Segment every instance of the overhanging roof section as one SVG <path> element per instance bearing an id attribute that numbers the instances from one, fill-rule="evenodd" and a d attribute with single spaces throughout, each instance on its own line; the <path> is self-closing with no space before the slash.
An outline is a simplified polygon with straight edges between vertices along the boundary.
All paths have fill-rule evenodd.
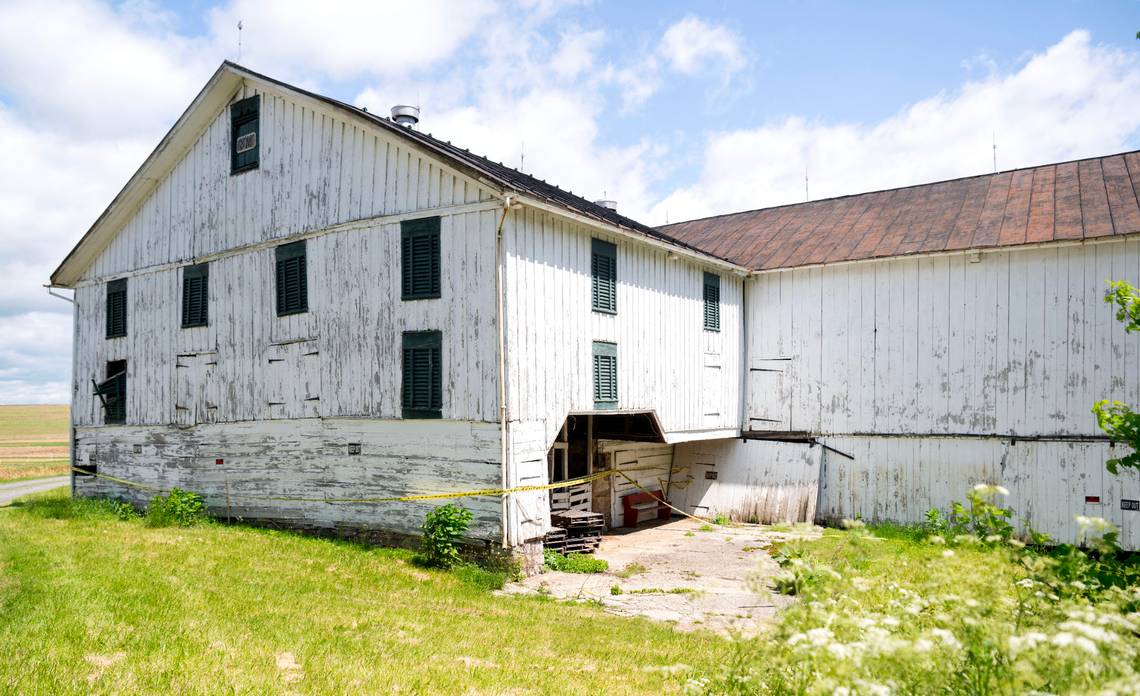
<path id="1" fill-rule="evenodd" d="M 658 229 L 671 237 L 755 271 L 929 253 L 1101 238 L 1140 232 L 1140 207 L 1136 190 L 1140 180 L 1140 152 L 1125 153 L 862 194 L 711 217 L 667 225 Z"/>
<path id="2" fill-rule="evenodd" d="M 266 84 L 322 103 L 350 114 L 415 143 L 452 165 L 499 188 L 503 194 L 516 193 L 598 224 L 620 234 L 645 238 L 657 244 L 675 248 L 681 253 L 700 258 L 714 265 L 740 272 L 747 270 L 660 230 L 641 223 L 565 190 L 422 132 L 396 124 L 392 121 L 346 103 L 293 86 L 226 61 L 218 69 L 148 158 L 51 276 L 52 286 L 72 287 L 163 177 L 189 150 L 198 136 L 225 106 L 244 80 Z"/>

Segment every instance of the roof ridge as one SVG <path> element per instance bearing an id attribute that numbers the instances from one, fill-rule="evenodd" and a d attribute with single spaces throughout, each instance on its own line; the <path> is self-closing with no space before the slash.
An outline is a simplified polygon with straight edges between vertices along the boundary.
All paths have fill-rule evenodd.
<path id="1" fill-rule="evenodd" d="M 889 192 L 932 186 L 1019 172 L 1097 160 L 1101 161 L 1110 158 L 1140 153 L 1140 148 L 1101 155 L 1085 157 L 1014 168 L 988 173 L 968 175 L 939 180 L 840 195 L 793 203 L 788 203 L 698 217 L 666 224 L 658 227 L 660 229 L 701 221 L 773 210 L 827 202 L 862 196 L 867 196 Z"/>

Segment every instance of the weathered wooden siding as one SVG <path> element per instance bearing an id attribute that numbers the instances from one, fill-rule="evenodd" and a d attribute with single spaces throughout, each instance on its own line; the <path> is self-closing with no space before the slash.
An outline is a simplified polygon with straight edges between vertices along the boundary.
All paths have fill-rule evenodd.
<path id="1" fill-rule="evenodd" d="M 259 168 L 236 175 L 230 175 L 230 120 L 228 108 L 223 109 L 176 167 L 169 172 L 83 277 L 89 280 L 170 263 L 177 263 L 272 239 L 278 239 L 354 220 L 491 200 L 493 191 L 433 158 L 409 142 L 324 105 L 276 91 L 262 91 L 246 85 L 231 101 L 261 93 Z"/>
<path id="2" fill-rule="evenodd" d="M 796 444 L 722 439 L 681 443 L 676 446 L 674 484 L 671 496 L 677 506 L 694 515 L 711 517 L 722 513 L 735 521 L 766 523 L 815 521 L 819 487 L 821 448 Z"/>
<path id="3" fill-rule="evenodd" d="M 573 222 L 526 208 L 509 214 L 504 232 L 509 419 L 543 422 L 544 442 L 549 446 L 568 413 L 593 411 L 592 341 L 608 341 L 618 343 L 619 409 L 655 411 L 669 438 L 686 439 L 713 431 L 738 430 L 740 420 L 738 391 L 731 386 L 739 383 L 742 279 L 721 271 L 721 332 L 703 330 L 703 272 L 710 269 L 684 257 L 671 261 L 663 250 L 589 230 Z M 591 311 L 591 237 L 601 238 L 617 244 L 617 315 Z"/>
<path id="4" fill-rule="evenodd" d="M 128 279 L 128 336 L 105 339 L 105 283 L 81 285 L 76 291 L 78 326 L 73 419 L 80 426 L 102 424 L 102 413 L 90 383 L 103 377 L 107 360 L 128 360 L 127 424 L 183 424 L 287 418 L 359 416 L 377 418 L 401 417 L 402 331 L 436 329 L 443 333 L 444 419 L 498 421 L 497 334 L 493 278 L 496 211 L 491 209 L 441 217 L 441 299 L 400 301 L 400 229 L 397 221 L 319 235 L 308 239 L 309 312 L 285 317 L 275 315 L 274 249 L 262 248 L 226 255 L 210 265 L 210 326 L 181 330 L 181 268 L 135 272 Z"/>
<path id="5" fill-rule="evenodd" d="M 952 434 L 1099 435 L 1090 407 L 1102 397 L 1140 404 L 1140 335 L 1127 336 L 1103 298 L 1107 279 L 1140 281 L 1140 239 L 1100 243 L 987 252 L 975 263 L 965 254 L 856 263 L 761 274 L 748 281 L 748 333 L 747 428 L 758 430 L 803 430 L 833 434 Z"/>
<path id="6" fill-rule="evenodd" d="M 77 463 L 97 465 L 98 472 L 165 489 L 179 487 L 201 493 L 214 514 L 224 517 L 271 520 L 291 525 L 329 529 L 361 528 L 417 534 L 425 513 L 440 502 L 318 503 L 311 498 L 369 498 L 497 488 L 501 479 L 499 430 L 497 425 L 448 421 L 389 421 L 358 419 L 303 419 L 204 425 L 189 429 L 169 426 L 78 428 Z M 462 498 L 462 504 L 474 512 L 472 536 L 499 542 L 502 526 L 501 499 L 496 496 Z M 155 493 L 103 479 L 79 476 L 74 480 L 81 495 L 109 495 L 145 504 Z M 360 444 L 360 455 L 349 455 L 349 443 Z M 305 498 L 311 501 L 258 500 L 264 498 Z"/>

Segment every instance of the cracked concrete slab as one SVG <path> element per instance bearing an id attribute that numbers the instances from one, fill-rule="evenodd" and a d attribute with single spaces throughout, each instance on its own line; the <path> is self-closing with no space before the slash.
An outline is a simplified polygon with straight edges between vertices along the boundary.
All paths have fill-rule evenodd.
<path id="1" fill-rule="evenodd" d="M 770 592 L 768 580 L 779 568 L 768 552 L 772 543 L 792 538 L 818 538 L 820 529 L 806 525 L 789 528 L 742 524 L 728 526 L 710 525 L 688 519 L 643 526 L 633 530 L 619 529 L 605 535 L 596 556 L 609 562 L 609 571 L 597 574 L 546 572 L 507 586 L 504 593 L 547 593 L 557 598 L 571 600 L 597 600 L 609 612 L 621 615 L 637 615 L 672 623 L 680 630 L 708 629 L 723 634 L 754 635 L 762 631 L 778 610 L 793 599 Z"/>

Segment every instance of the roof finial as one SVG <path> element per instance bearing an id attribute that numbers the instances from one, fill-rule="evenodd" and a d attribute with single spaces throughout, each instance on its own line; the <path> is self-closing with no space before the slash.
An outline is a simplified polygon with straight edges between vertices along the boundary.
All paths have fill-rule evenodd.
<path id="1" fill-rule="evenodd" d="M 992 131 L 992 135 L 993 163 L 993 170 L 995 174 L 997 171 L 996 153 L 997 149 L 996 140 L 996 131 Z"/>
<path id="2" fill-rule="evenodd" d="M 242 20 L 239 20 L 237 24 L 238 36 L 238 42 L 237 61 L 240 63 L 242 59 L 242 33 L 243 25 Z"/>

